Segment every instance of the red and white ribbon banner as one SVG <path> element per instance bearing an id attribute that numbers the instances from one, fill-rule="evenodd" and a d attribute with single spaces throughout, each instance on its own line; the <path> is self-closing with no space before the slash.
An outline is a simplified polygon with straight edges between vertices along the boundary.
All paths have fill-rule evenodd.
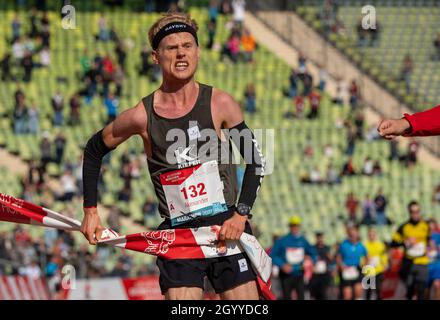
<path id="1" fill-rule="evenodd" d="M 154 255 L 169 259 L 187 259 L 212 258 L 233 255 L 245 251 L 258 275 L 257 280 L 261 297 L 270 300 L 276 299 L 270 290 L 270 278 L 272 267 L 272 261 L 255 237 L 244 232 L 238 241 L 226 241 L 226 252 L 220 252 L 218 248 L 218 237 L 220 226 L 212 226 L 198 228 L 172 229 L 144 232 L 123 236 L 110 229 L 106 229 L 102 234 L 100 243 Z M 81 222 L 43 207 L 11 196 L 0 193 L 0 220 L 18 223 L 36 225 L 72 231 L 80 231 Z"/>
<path id="2" fill-rule="evenodd" d="M 26 277 L 22 276 L 0 276 L 0 300 L 49 300 L 50 296 L 46 286 L 43 279 L 39 278 Z"/>

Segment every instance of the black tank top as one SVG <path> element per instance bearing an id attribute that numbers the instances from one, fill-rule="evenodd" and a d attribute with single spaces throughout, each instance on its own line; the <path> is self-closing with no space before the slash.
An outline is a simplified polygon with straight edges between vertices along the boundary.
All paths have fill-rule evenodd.
<path id="1" fill-rule="evenodd" d="M 167 172 L 188 168 L 193 168 L 206 162 L 216 160 L 218 165 L 218 171 L 223 188 L 223 196 L 227 207 L 224 211 L 215 213 L 228 213 L 235 205 L 237 195 L 236 166 L 232 161 L 232 147 L 228 137 L 223 141 L 216 135 L 211 110 L 211 103 L 212 87 L 204 84 L 199 83 L 199 90 L 198 97 L 194 106 L 188 113 L 181 117 L 172 119 L 162 117 L 154 111 L 154 92 L 142 99 L 148 117 L 147 132 L 150 140 L 152 156 L 148 158 L 148 167 L 155 192 L 159 201 L 159 212 L 162 217 L 170 219 L 170 212 L 161 177 Z M 193 225 L 198 220 L 202 221 L 208 218 L 192 216 L 189 222 Z"/>

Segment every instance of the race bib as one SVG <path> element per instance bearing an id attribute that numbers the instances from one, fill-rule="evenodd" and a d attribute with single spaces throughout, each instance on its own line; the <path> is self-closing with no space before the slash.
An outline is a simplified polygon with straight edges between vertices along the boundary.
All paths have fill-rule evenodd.
<path id="1" fill-rule="evenodd" d="M 342 272 L 342 276 L 343 280 L 354 280 L 358 279 L 359 275 L 359 271 L 357 267 L 356 266 L 352 266 L 350 267 L 345 267 Z"/>
<path id="2" fill-rule="evenodd" d="M 217 161 L 213 160 L 193 167 L 168 172 L 160 175 L 161 182 L 165 195 L 172 225 L 176 225 L 181 224 L 199 217 L 203 217 L 212 216 L 228 210 L 223 193 L 223 184 L 220 178 Z"/>
<path id="3" fill-rule="evenodd" d="M 421 242 L 419 242 L 410 247 L 407 251 L 407 255 L 411 257 L 419 257 L 424 256 L 426 251 L 426 247 L 425 243 Z"/>
<path id="4" fill-rule="evenodd" d="M 368 265 L 375 267 L 377 267 L 380 263 L 380 257 L 378 256 L 372 256 L 370 257 L 369 257 L 368 261 Z"/>
<path id="5" fill-rule="evenodd" d="M 286 259 L 289 264 L 298 264 L 303 262 L 304 260 L 304 249 L 302 248 L 287 248 L 286 253 Z"/>
<path id="6" fill-rule="evenodd" d="M 327 263 L 325 261 L 321 260 L 320 260 L 316 262 L 314 269 L 314 273 L 317 274 L 323 274 L 327 272 Z"/>

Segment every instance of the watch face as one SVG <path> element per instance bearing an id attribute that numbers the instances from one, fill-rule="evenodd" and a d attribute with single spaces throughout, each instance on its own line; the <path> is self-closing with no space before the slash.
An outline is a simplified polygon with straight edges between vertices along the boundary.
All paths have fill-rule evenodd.
<path id="1" fill-rule="evenodd" d="M 240 204 L 237 209 L 238 209 L 238 213 L 241 215 L 248 215 L 250 212 L 250 208 L 248 206 Z"/>

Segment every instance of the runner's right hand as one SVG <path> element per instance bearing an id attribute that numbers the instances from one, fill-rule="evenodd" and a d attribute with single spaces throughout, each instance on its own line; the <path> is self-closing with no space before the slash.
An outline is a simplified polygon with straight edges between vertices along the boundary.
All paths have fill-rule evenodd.
<path id="1" fill-rule="evenodd" d="M 287 264 L 284 264 L 281 268 L 282 271 L 287 274 L 290 274 L 292 270 L 292 266 L 290 264 L 286 263 Z"/>
<path id="2" fill-rule="evenodd" d="M 101 238 L 101 234 L 104 229 L 101 225 L 101 222 L 99 216 L 98 211 L 96 207 L 90 208 L 84 208 L 84 216 L 81 227 L 81 231 L 91 245 L 96 245 Z"/>

